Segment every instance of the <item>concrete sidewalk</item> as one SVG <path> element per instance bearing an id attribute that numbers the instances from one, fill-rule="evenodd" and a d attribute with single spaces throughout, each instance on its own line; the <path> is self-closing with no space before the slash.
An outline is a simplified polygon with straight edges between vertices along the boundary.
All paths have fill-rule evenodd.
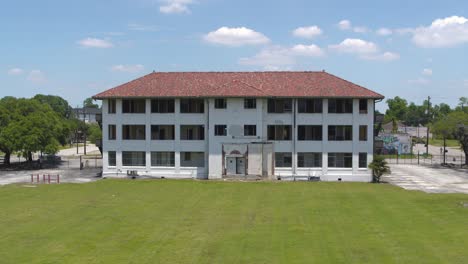
<path id="1" fill-rule="evenodd" d="M 102 169 L 98 168 L 99 169 L 89 169 L 83 170 L 75 169 L 63 170 L 59 169 L 47 170 L 41 170 L 19 171 L 0 171 L 0 185 L 3 185 L 15 183 L 31 183 L 31 174 L 39 174 L 41 183 L 42 183 L 42 175 L 55 175 L 60 174 L 60 183 L 85 183 L 99 180 L 102 177 L 98 176 Z"/>
<path id="2" fill-rule="evenodd" d="M 456 169 L 444 167 L 408 165 L 395 165 L 390 165 L 393 174 L 383 176 L 382 180 L 403 188 L 409 190 L 417 190 L 429 193 L 464 193 L 468 194 L 468 169 Z"/>

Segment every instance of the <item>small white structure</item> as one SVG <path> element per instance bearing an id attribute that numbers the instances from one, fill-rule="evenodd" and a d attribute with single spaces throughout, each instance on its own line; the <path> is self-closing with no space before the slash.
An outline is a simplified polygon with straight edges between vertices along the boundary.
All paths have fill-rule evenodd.
<path id="1" fill-rule="evenodd" d="M 373 157 L 373 135 L 374 101 L 384 96 L 325 72 L 175 72 L 171 73 L 153 73 L 99 94 L 93 98 L 103 100 L 103 175 L 109 177 L 123 177 L 129 175 L 137 175 L 153 177 L 219 179 L 226 177 L 255 176 L 271 179 L 287 179 L 317 177 L 326 181 L 371 181 L 371 171 L 366 167 Z"/>

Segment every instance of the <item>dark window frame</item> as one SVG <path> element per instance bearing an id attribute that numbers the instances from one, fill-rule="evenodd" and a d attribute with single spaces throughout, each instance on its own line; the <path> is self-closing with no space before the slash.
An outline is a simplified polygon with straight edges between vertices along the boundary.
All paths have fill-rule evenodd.
<path id="1" fill-rule="evenodd" d="M 328 128 L 328 141 L 352 141 L 353 139 L 353 129 L 352 125 L 329 125 Z"/>
<path id="2" fill-rule="evenodd" d="M 292 130 L 292 126 L 290 125 L 268 125 L 267 128 L 267 136 L 268 140 L 279 141 L 288 141 L 292 140 L 292 133 L 291 135 Z M 284 137 L 280 137 L 280 134 L 284 135 L 282 136 Z"/>
<path id="3" fill-rule="evenodd" d="M 343 114 L 352 114 L 353 112 L 353 99 L 345 98 L 347 99 L 328 99 L 328 113 Z"/>
<path id="4" fill-rule="evenodd" d="M 227 107 L 227 99 L 225 98 L 215 98 L 214 101 L 214 108 L 217 109 L 226 109 Z"/>
<path id="5" fill-rule="evenodd" d="M 146 165 L 146 152 L 142 151 L 123 151 L 122 154 L 122 166 L 127 167 L 145 167 Z M 143 157 L 144 158 L 140 160 L 136 160 L 138 161 L 135 165 L 134 163 L 136 158 L 141 158 L 141 154 Z M 134 153 L 130 156 L 133 156 L 133 154 L 136 154 L 137 157 L 126 157 L 126 155 L 131 155 L 129 154 Z M 131 164 L 127 163 L 130 159 L 132 161 Z"/>
<path id="6" fill-rule="evenodd" d="M 122 125 L 122 140 L 146 140 L 146 125 L 134 124 L 136 125 Z M 132 131 L 131 130 L 132 127 L 138 127 L 141 129 L 142 126 L 143 128 L 143 138 L 141 138 L 141 135 L 138 135 L 138 130 Z M 137 129 L 139 128 L 134 128 Z"/>
<path id="7" fill-rule="evenodd" d="M 323 139 L 323 129 L 322 125 L 298 125 L 297 131 L 298 135 L 298 141 L 322 141 Z"/>
<path id="8" fill-rule="evenodd" d="M 200 114 L 204 113 L 204 100 L 202 99 L 181 99 L 180 102 L 180 113 L 185 114 Z"/>
<path id="9" fill-rule="evenodd" d="M 320 98 L 301 98 L 297 100 L 298 106 L 298 113 L 323 113 L 323 100 Z"/>
<path id="10" fill-rule="evenodd" d="M 298 152 L 297 155 L 297 160 L 298 168 L 318 168 L 322 167 L 323 161 L 323 154 L 320 152 Z M 312 156 L 312 162 L 309 160 L 306 161 L 306 157 L 309 157 L 307 156 Z M 312 163 L 312 166 L 305 166 L 309 164 Z"/>
<path id="11" fill-rule="evenodd" d="M 214 136 L 227 136 L 227 125 L 222 125 L 218 124 L 214 126 Z"/>
<path id="12" fill-rule="evenodd" d="M 109 99 L 108 102 L 108 114 L 116 114 L 116 108 L 117 110 L 116 103 L 116 99 Z"/>
<path id="13" fill-rule="evenodd" d="M 175 167 L 175 152 L 173 151 L 152 151 L 150 155 L 151 155 L 151 167 Z M 160 163 L 157 161 L 166 161 L 164 162 L 160 162 Z M 169 154 L 169 157 L 165 156 Z M 160 157 L 157 156 L 160 155 Z"/>
<path id="14" fill-rule="evenodd" d="M 162 124 L 158 125 L 151 125 L 151 140 L 175 140 L 175 125 L 169 125 Z"/>
<path id="15" fill-rule="evenodd" d="M 293 156 L 291 152 L 275 152 L 275 167 L 280 168 L 291 168 L 293 161 L 292 163 Z"/>
<path id="16" fill-rule="evenodd" d="M 205 130 L 204 125 L 181 125 L 180 128 L 180 140 L 205 140 Z M 200 131 L 198 131 L 195 136 L 195 131 L 189 132 L 191 131 L 184 131 L 185 127 L 197 128 Z M 198 137 L 196 136 L 197 134 L 198 136 Z"/>
<path id="17" fill-rule="evenodd" d="M 358 167 L 361 168 L 367 168 L 367 153 L 365 152 L 360 152 L 359 154 Z"/>
<path id="18" fill-rule="evenodd" d="M 164 114 L 176 113 L 175 112 L 175 99 L 171 98 L 159 98 L 155 99 L 151 99 L 151 113 Z"/>
<path id="19" fill-rule="evenodd" d="M 116 151 L 108 151 L 108 166 L 113 167 L 117 166 L 116 165 Z"/>
<path id="20" fill-rule="evenodd" d="M 257 136 L 257 127 L 256 125 L 252 125 L 248 124 L 249 125 L 244 125 L 244 136 Z"/>
<path id="21" fill-rule="evenodd" d="M 277 98 L 279 99 L 273 98 L 275 99 L 270 98 L 267 102 L 267 112 L 270 113 L 291 113 L 293 109 L 293 105 L 292 98 Z"/>
<path id="22" fill-rule="evenodd" d="M 244 98 L 244 109 L 255 109 L 257 108 L 256 103 L 257 102 L 256 98 Z"/>
<path id="23" fill-rule="evenodd" d="M 368 100 L 366 99 L 359 99 L 359 113 L 362 114 L 367 114 L 368 112 Z"/>
<path id="24" fill-rule="evenodd" d="M 115 124 L 109 124 L 108 127 L 108 140 L 116 140 L 117 138 L 117 129 Z"/>
<path id="25" fill-rule="evenodd" d="M 353 156 L 352 158 L 352 153 L 346 153 L 337 152 L 333 153 L 328 153 L 328 167 L 331 168 L 352 168 L 352 162 Z"/>
<path id="26" fill-rule="evenodd" d="M 145 114 L 146 112 L 146 99 L 123 99 L 122 102 L 122 113 L 125 114 Z"/>
<path id="27" fill-rule="evenodd" d="M 368 139 L 368 131 L 367 133 L 368 126 L 366 125 L 359 125 L 359 141 L 367 141 Z"/>

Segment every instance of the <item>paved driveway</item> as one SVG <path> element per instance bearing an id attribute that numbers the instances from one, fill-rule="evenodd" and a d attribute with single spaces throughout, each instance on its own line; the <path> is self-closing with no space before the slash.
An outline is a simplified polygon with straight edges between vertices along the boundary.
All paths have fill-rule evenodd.
<path id="1" fill-rule="evenodd" d="M 430 193 L 464 193 L 468 194 L 468 169 L 455 169 L 443 167 L 420 166 L 414 165 L 391 165 L 392 175 L 385 175 L 382 180 L 398 186 L 408 190 L 418 190 Z"/>

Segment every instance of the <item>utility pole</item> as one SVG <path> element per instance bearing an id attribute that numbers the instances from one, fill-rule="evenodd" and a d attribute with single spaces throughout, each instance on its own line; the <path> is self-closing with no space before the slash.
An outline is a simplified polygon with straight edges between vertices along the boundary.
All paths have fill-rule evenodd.
<path id="1" fill-rule="evenodd" d="M 84 142 L 84 155 L 86 155 L 86 125 L 85 121 L 86 115 L 85 103 L 83 100 L 83 120 L 84 126 L 85 126 L 83 130 Z"/>
<path id="2" fill-rule="evenodd" d="M 429 147 L 429 128 L 430 112 L 430 96 L 428 96 L 427 105 L 427 119 L 426 128 L 427 132 L 426 139 L 426 153 L 427 157 L 429 155 L 428 151 Z"/>

